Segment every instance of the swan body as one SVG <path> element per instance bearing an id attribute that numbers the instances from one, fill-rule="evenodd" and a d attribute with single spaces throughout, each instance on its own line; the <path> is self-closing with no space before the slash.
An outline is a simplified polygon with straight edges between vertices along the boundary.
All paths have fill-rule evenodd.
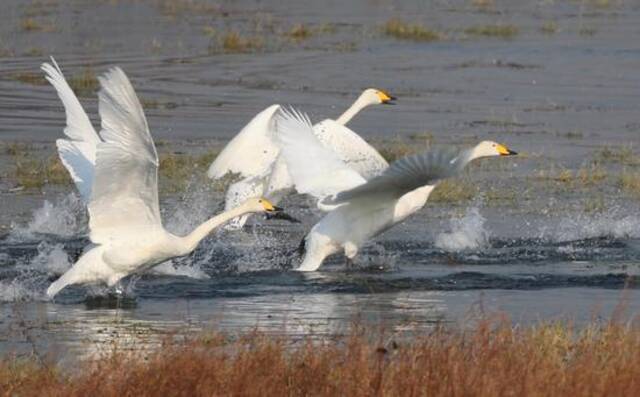
<path id="1" fill-rule="evenodd" d="M 128 78 L 120 68 L 113 68 L 100 78 L 99 108 L 102 124 L 100 135 L 96 134 L 80 104 L 66 82 L 59 67 L 54 64 L 44 64 L 43 69 L 57 91 L 65 107 L 68 122 L 65 133 L 69 139 L 59 140 L 59 153 L 87 204 L 89 215 L 89 236 L 92 244 L 72 267 L 47 289 L 47 297 L 52 298 L 62 289 L 70 284 L 103 283 L 110 287 L 128 275 L 142 272 L 171 258 L 188 254 L 214 229 L 234 218 L 249 213 L 279 211 L 267 199 L 251 198 L 236 208 L 213 217 L 196 228 L 186 236 L 177 236 L 166 231 L 162 225 L 159 208 L 157 183 L 158 157 L 142 107 Z"/>
<path id="2" fill-rule="evenodd" d="M 276 204 L 289 193 L 294 191 L 294 184 L 289 175 L 284 160 L 279 160 L 279 149 L 277 145 L 273 117 L 281 106 L 274 104 L 258 114 L 227 145 L 209 168 L 208 177 L 215 179 L 230 173 L 239 174 L 243 179 L 230 185 L 225 195 L 225 211 L 237 206 L 248 197 L 262 194 Z M 323 145 L 334 150 L 343 161 L 367 178 L 378 174 L 388 165 L 386 161 L 376 150 L 357 134 L 345 126 L 355 115 L 368 106 L 380 104 L 392 104 L 395 98 L 381 90 L 370 88 L 365 90 L 353 104 L 336 120 L 327 119 L 313 125 L 313 132 Z M 235 219 L 229 226 L 233 229 L 240 229 L 249 217 L 245 216 Z"/>
<path id="3" fill-rule="evenodd" d="M 323 147 L 313 133 L 309 119 L 304 115 L 293 110 L 280 112 L 276 117 L 276 126 L 281 144 L 281 155 L 285 160 L 298 192 L 312 195 L 318 199 L 318 208 L 328 212 L 310 231 L 305 238 L 305 256 L 297 271 L 316 271 L 327 256 L 342 251 L 349 260 L 353 259 L 366 241 L 401 222 L 424 206 L 429 196 L 439 181 L 457 175 L 470 161 L 482 157 L 517 154 L 499 143 L 484 141 L 468 150 L 446 149 L 434 150 L 403 158 L 393 163 L 377 176 L 368 180 L 346 165 L 332 152 Z"/>
<path id="4" fill-rule="evenodd" d="M 61 290 L 70 284 L 89 284 L 102 283 L 110 287 L 114 286 L 123 278 L 129 275 L 142 273 L 159 264 L 176 257 L 187 255 L 195 249 L 200 241 L 216 228 L 235 217 L 248 213 L 276 211 L 277 207 L 273 207 L 267 200 L 254 198 L 247 201 L 241 206 L 212 218 L 186 236 L 177 236 L 160 227 L 143 227 L 123 230 L 119 236 L 112 238 L 107 242 L 94 245 L 82 255 L 76 263 L 47 289 L 47 296 L 51 299 Z"/>

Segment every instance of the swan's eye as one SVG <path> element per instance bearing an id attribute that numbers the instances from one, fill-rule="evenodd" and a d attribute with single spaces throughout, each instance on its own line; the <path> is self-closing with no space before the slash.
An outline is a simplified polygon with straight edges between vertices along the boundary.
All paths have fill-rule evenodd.
<path id="1" fill-rule="evenodd" d="M 264 202 L 260 199 L 260 200 L 257 201 L 260 203 Z"/>

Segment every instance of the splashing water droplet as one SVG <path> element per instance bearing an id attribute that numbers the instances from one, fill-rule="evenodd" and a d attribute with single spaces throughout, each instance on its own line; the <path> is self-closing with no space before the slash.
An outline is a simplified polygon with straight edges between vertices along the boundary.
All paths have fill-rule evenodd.
<path id="1" fill-rule="evenodd" d="M 26 225 L 12 224 L 12 230 L 8 238 L 9 242 L 24 242 L 41 240 L 43 235 L 49 235 L 64 238 L 68 238 L 80 235 L 86 230 L 87 218 L 85 205 L 77 195 L 73 193 L 53 202 L 45 200 L 42 207 L 34 210 L 32 218 Z"/>
<path id="2" fill-rule="evenodd" d="M 488 244 L 489 237 L 489 233 L 485 230 L 484 226 L 486 219 L 481 215 L 478 206 L 469 209 L 463 217 L 458 219 L 451 219 L 450 224 L 451 232 L 445 232 L 441 233 L 436 237 L 435 244 L 436 247 L 447 251 L 456 251 L 479 248 Z"/>

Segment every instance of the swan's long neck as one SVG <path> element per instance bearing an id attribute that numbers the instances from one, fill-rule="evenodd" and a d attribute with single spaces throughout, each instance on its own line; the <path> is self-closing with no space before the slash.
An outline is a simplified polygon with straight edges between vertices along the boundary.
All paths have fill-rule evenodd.
<path id="1" fill-rule="evenodd" d="M 342 125 L 346 125 L 355 115 L 370 104 L 366 99 L 364 93 L 363 93 L 341 116 L 336 119 L 336 122 Z"/>
<path id="2" fill-rule="evenodd" d="M 472 161 L 479 158 L 484 157 L 484 155 L 480 153 L 477 149 L 479 148 L 477 146 L 472 148 L 464 150 L 460 153 L 459 157 L 461 161 L 460 162 L 458 166 L 461 171 L 464 167 L 465 167 Z"/>
<path id="3" fill-rule="evenodd" d="M 194 250 L 200 242 L 203 239 L 209 235 L 213 230 L 232 219 L 253 211 L 241 206 L 222 213 L 209 219 L 194 229 L 191 233 L 186 236 L 181 238 L 185 254 Z"/>

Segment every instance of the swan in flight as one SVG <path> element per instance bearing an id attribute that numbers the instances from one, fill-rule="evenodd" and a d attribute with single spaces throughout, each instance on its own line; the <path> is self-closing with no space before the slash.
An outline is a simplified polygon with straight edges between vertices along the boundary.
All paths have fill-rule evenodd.
<path id="1" fill-rule="evenodd" d="M 142 272 L 171 258 L 189 254 L 212 230 L 235 217 L 250 213 L 264 212 L 271 213 L 281 211 L 264 198 L 250 198 L 238 207 L 209 219 L 183 238 L 164 230 L 160 216 L 157 185 L 158 157 L 142 107 L 125 73 L 117 67 L 100 76 L 99 111 L 103 126 L 98 136 L 82 107 L 65 80 L 58 65 L 52 60 L 53 65 L 45 63 L 42 68 L 64 104 L 67 120 L 66 139 L 58 140 L 57 145 L 64 165 L 68 169 L 88 207 L 89 217 L 89 236 L 92 243 L 76 263 L 47 289 L 47 297 L 52 298 L 62 289 L 71 284 L 105 283 L 110 287 L 129 274 Z"/>
<path id="2" fill-rule="evenodd" d="M 235 207 L 248 197 L 265 196 L 277 204 L 283 197 L 293 190 L 293 183 L 287 171 L 285 162 L 279 156 L 279 148 L 274 139 L 273 117 L 280 108 L 280 105 L 272 105 L 258 114 L 229 142 L 208 169 L 208 176 L 213 179 L 218 179 L 229 173 L 239 174 L 243 179 L 230 185 L 227 190 L 225 200 L 225 211 Z M 365 177 L 372 177 L 387 167 L 387 162 L 376 150 L 357 134 L 344 125 L 367 106 L 382 104 L 394 104 L 395 98 L 383 90 L 367 88 L 359 97 L 337 120 L 326 119 L 312 126 L 314 133 L 324 146 L 333 150 L 343 161 Z M 241 228 L 249 217 L 243 216 L 232 221 L 229 226 L 232 230 Z"/>
<path id="3" fill-rule="evenodd" d="M 490 141 L 484 141 L 468 150 L 445 149 L 433 150 L 403 158 L 393 163 L 380 174 L 368 180 L 362 175 L 346 165 L 335 153 L 322 145 L 313 132 L 313 128 L 307 116 L 293 109 L 289 111 L 282 109 L 275 118 L 276 128 L 281 147 L 281 155 L 286 162 L 290 174 L 299 193 L 310 194 L 318 199 L 318 207 L 328 213 L 312 228 L 303 241 L 305 254 L 298 271 L 316 271 L 327 256 L 342 251 L 350 262 L 356 256 L 360 247 L 369 239 L 401 222 L 424 206 L 431 192 L 439 181 L 456 175 L 471 161 L 478 158 L 492 156 L 505 156 L 517 154 L 503 145 Z"/>

